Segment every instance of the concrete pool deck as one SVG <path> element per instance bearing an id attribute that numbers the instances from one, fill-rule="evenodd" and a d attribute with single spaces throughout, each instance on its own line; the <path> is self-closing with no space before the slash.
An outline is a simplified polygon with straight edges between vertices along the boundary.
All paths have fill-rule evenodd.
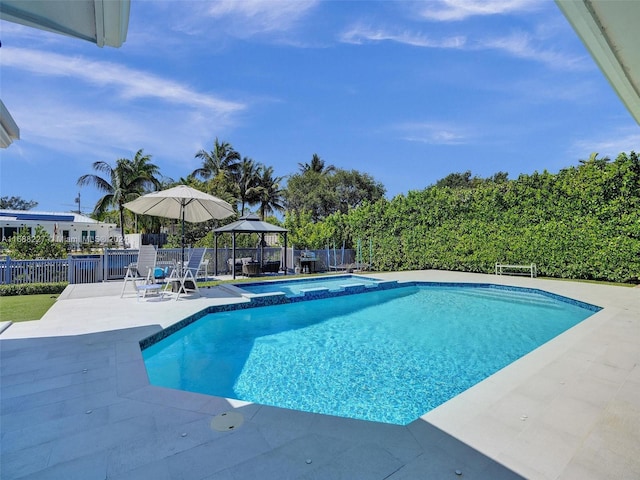
<path id="1" fill-rule="evenodd" d="M 435 271 L 371 274 L 383 279 L 493 283 L 538 288 L 604 307 L 600 312 L 405 427 L 300 412 L 167 389 L 149 385 L 137 341 L 210 305 L 247 301 L 221 288 L 202 289 L 203 297 L 138 301 L 133 291 L 120 300 L 121 282 L 69 286 L 41 321 L 15 323 L 0 333 L 0 477 L 4 479 L 285 479 L 405 479 L 426 478 L 635 479 L 640 478 L 640 289 L 528 278 Z"/>

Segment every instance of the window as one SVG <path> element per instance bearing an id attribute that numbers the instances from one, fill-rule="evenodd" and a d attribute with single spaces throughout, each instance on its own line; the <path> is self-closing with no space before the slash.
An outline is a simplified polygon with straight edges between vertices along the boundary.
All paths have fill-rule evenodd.
<path id="1" fill-rule="evenodd" d="M 2 241 L 7 240 L 11 238 L 12 236 L 18 232 L 18 228 L 16 227 L 3 227 L 2 232 Z"/>

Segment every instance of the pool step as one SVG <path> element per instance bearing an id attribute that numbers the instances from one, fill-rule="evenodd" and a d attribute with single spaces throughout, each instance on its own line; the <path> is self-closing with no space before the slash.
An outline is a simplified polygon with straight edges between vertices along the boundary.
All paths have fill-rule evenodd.
<path id="1" fill-rule="evenodd" d="M 545 296 L 541 294 L 517 291 L 513 291 L 506 289 L 480 288 L 466 290 L 464 295 L 492 300 L 505 302 L 543 306 L 553 308 L 559 308 L 556 300 Z"/>
<path id="2" fill-rule="evenodd" d="M 245 295 L 251 293 L 249 292 L 244 290 L 234 285 L 230 284 L 223 284 L 218 286 L 220 289 L 234 296 L 241 297 Z"/>

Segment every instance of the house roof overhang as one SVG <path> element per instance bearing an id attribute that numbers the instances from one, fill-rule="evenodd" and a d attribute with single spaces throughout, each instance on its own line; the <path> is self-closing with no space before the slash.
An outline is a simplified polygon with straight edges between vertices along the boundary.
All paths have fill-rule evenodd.
<path id="1" fill-rule="evenodd" d="M 40 29 L 62 34 L 89 41 L 101 47 L 105 46 L 119 47 L 125 42 L 128 29 L 130 6 L 130 0 L 3 0 L 0 4 L 0 18 L 9 21 Z"/>
<path id="2" fill-rule="evenodd" d="M 101 47 L 105 46 L 120 47 L 126 40 L 129 22 L 130 6 L 130 0 L 1 0 L 0 5 L 0 19 L 89 41 Z M 19 139 L 19 129 L 6 107 L 0 102 L 0 148 L 6 148 L 15 140 Z"/>
<path id="3" fill-rule="evenodd" d="M 13 118 L 1 100 L 0 101 L 0 148 L 6 148 L 15 140 L 20 139 L 20 134 L 19 129 Z"/>
<path id="4" fill-rule="evenodd" d="M 638 40 L 637 25 L 640 18 L 640 1 L 555 0 L 558 6 L 583 42 L 602 71 L 635 120 L 640 124 L 640 44 Z"/>

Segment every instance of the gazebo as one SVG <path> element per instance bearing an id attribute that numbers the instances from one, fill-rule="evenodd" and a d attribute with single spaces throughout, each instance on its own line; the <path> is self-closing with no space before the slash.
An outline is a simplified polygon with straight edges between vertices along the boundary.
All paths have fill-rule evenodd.
<path id="1" fill-rule="evenodd" d="M 236 234 L 241 233 L 256 233 L 260 235 L 260 245 L 262 250 L 264 246 L 264 235 L 267 233 L 274 233 L 283 234 L 284 238 L 284 248 L 283 269 L 286 276 L 287 270 L 287 258 L 286 254 L 287 248 L 287 236 L 288 230 L 284 228 L 262 221 L 256 214 L 247 214 L 235 222 L 218 228 L 214 229 L 215 244 L 214 271 L 217 276 L 218 269 L 217 248 L 218 240 L 218 236 L 223 233 L 232 233 L 232 239 L 233 277 L 235 280 L 236 240 Z M 261 252 L 260 259 L 262 263 L 264 257 L 263 252 Z"/>

